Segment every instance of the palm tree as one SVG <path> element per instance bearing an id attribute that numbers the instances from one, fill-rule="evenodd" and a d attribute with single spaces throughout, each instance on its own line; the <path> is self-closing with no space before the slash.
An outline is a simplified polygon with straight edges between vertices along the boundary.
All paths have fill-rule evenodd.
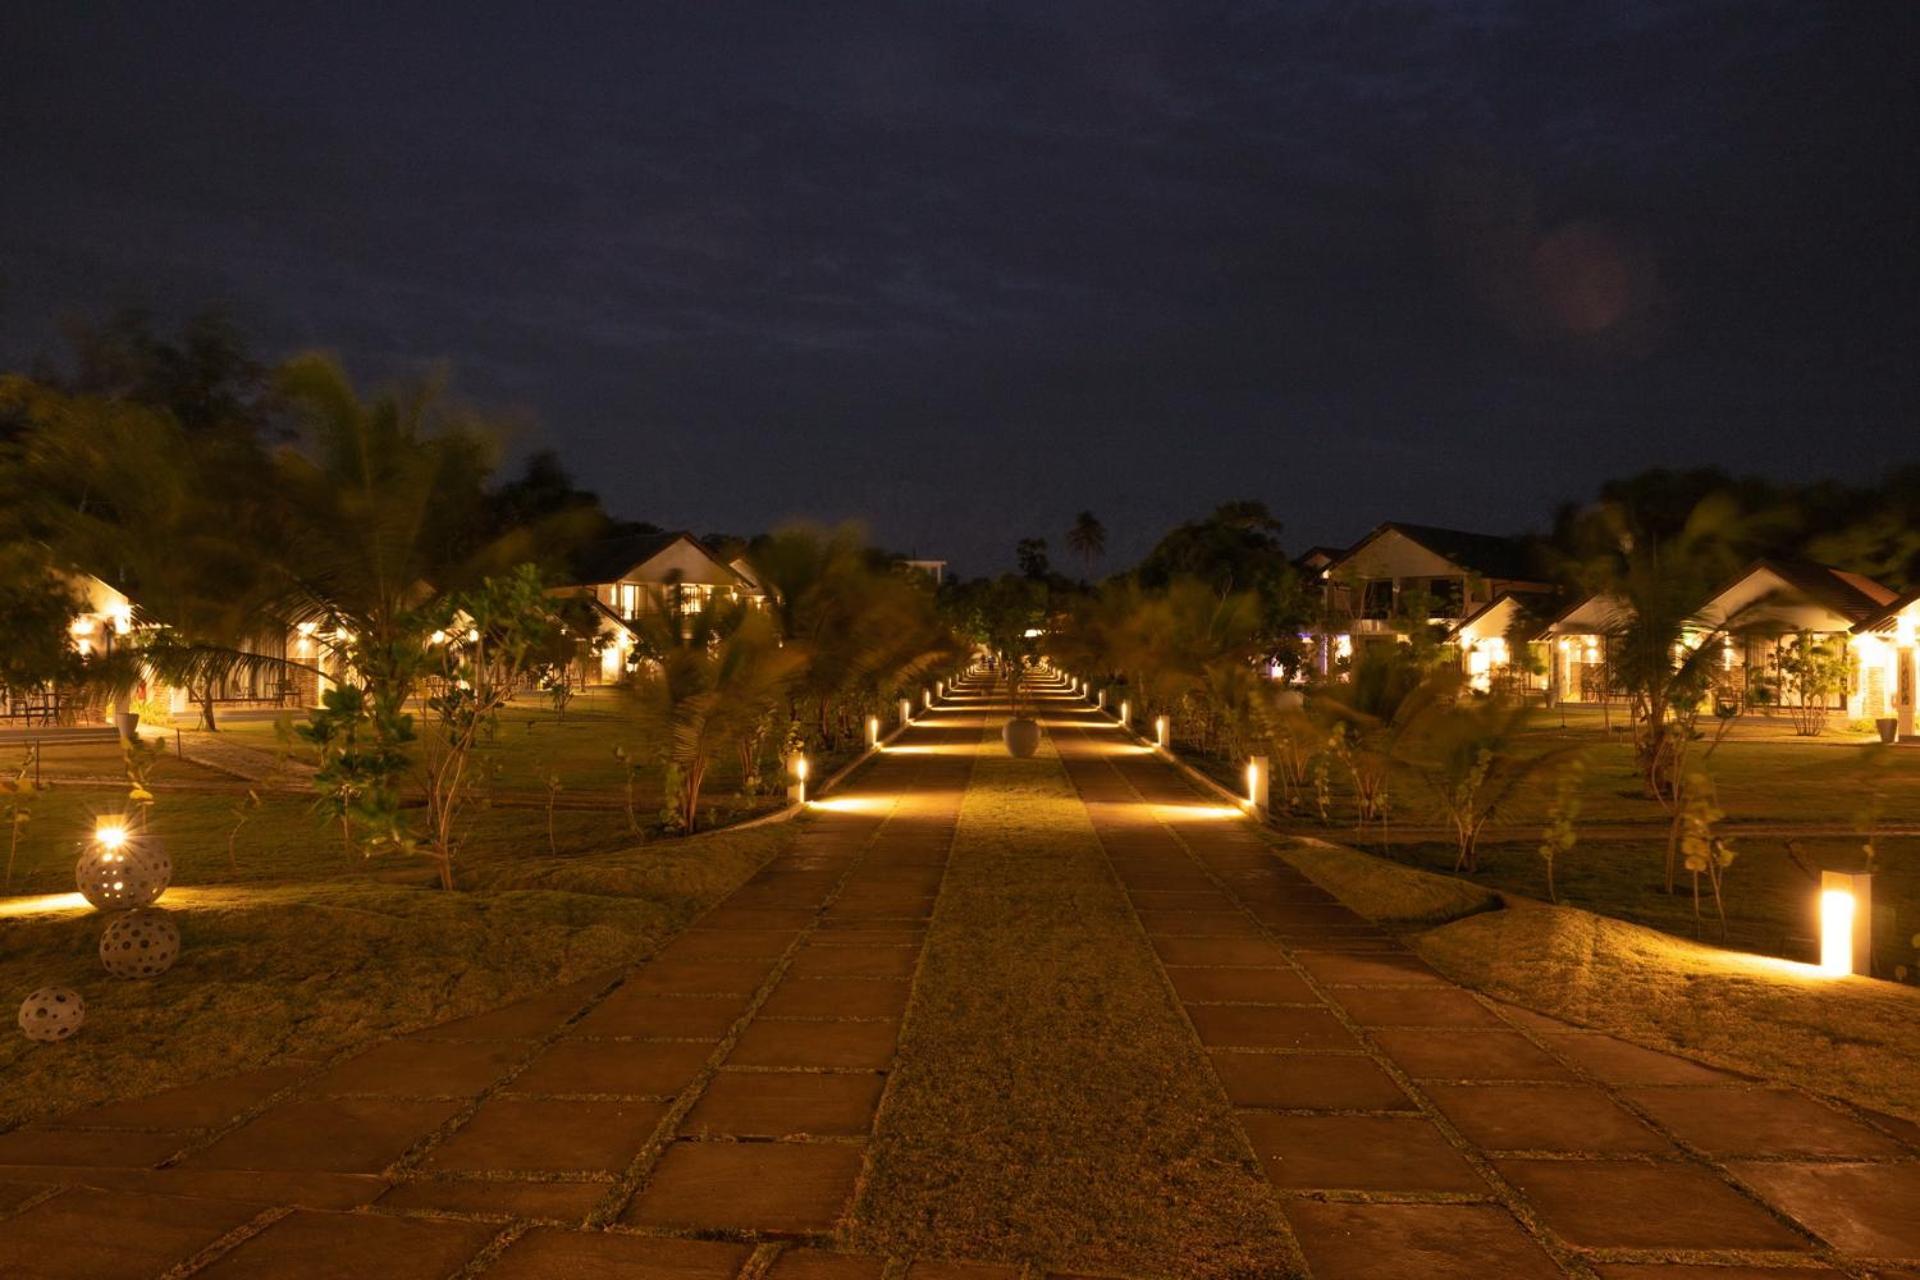
<path id="1" fill-rule="evenodd" d="M 736 750 L 747 764 L 748 743 L 758 743 L 768 714 L 780 706 L 807 659 L 799 646 L 782 644 L 773 620 L 766 613 L 737 603 L 719 602 L 690 617 L 670 612 L 651 616 L 641 623 L 640 650 L 648 655 L 628 685 L 633 715 L 643 736 L 652 741 L 669 770 L 669 801 L 682 830 L 691 834 L 696 829 L 700 796 L 709 768 L 724 750 Z"/>
<path id="2" fill-rule="evenodd" d="M 1101 521 L 1089 510 L 1082 510 L 1066 534 L 1067 545 L 1086 562 L 1088 574 L 1091 579 L 1094 564 L 1104 553 L 1106 546 L 1106 530 Z"/>

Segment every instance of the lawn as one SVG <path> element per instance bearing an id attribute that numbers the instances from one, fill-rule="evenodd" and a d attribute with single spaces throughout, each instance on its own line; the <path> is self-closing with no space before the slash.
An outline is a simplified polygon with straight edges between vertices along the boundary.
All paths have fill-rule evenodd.
<path id="1" fill-rule="evenodd" d="M 785 848 L 795 829 L 787 822 L 633 846 L 610 815 L 586 815 L 606 832 L 602 853 L 544 856 L 531 838 L 475 861 L 462 891 L 438 891 L 419 867 L 383 870 L 345 863 L 325 841 L 286 841 L 268 862 L 249 860 L 245 873 L 227 874 L 224 856 L 178 834 L 190 828 L 175 810 L 176 885 L 160 901 L 180 925 L 185 949 L 176 967 L 152 981 L 122 982 L 106 976 L 96 955 L 103 917 L 67 906 L 22 915 L 30 901 L 0 902 L 0 988 L 8 1013 L 27 992 L 45 984 L 71 985 L 88 1001 L 88 1023 L 72 1041 L 40 1046 L 15 1033 L 0 1035 L 0 1129 L 24 1119 L 294 1058 L 322 1058 L 355 1044 L 478 1011 L 591 974 L 643 960 L 667 937 Z"/>
<path id="2" fill-rule="evenodd" d="M 870 1146 L 870 1168 L 849 1227 L 850 1244 L 889 1253 L 1000 1259 L 1096 1272 L 1179 1277 L 1271 1276 L 1286 1273 L 1294 1251 L 1272 1190 L 1247 1147 L 1223 1092 L 1178 1005 L 1051 745 L 1028 761 L 989 749 L 977 761 L 901 1039 L 900 1055 Z"/>
<path id="3" fill-rule="evenodd" d="M 1836 733 L 1814 739 L 1796 738 L 1784 719 L 1742 719 L 1707 761 L 1736 855 L 1726 883 L 1726 945 L 1796 960 L 1811 959 L 1816 932 L 1813 914 L 1818 870 L 1868 870 L 1863 845 L 1870 811 L 1880 827 L 1912 832 L 1920 823 L 1920 750 L 1881 747 L 1858 734 Z M 1577 846 L 1555 866 L 1560 901 L 1692 939 L 1721 943 L 1723 938 L 1707 885 L 1696 917 L 1691 881 L 1683 873 L 1678 894 L 1665 892 L 1664 869 L 1668 814 L 1642 787 L 1625 732 L 1605 732 L 1597 712 L 1569 711 L 1565 729 L 1558 711 L 1536 712 L 1523 742 L 1540 751 L 1571 745 L 1586 746 Z M 1333 824 L 1323 825 L 1313 816 L 1310 796 L 1276 821 L 1282 830 L 1358 845 L 1411 866 L 1451 874 L 1457 854 L 1433 795 L 1418 778 L 1398 768 L 1391 781 L 1392 815 L 1385 832 L 1352 826 L 1350 790 L 1334 772 Z M 1876 973 L 1891 978 L 1916 966 L 1914 935 L 1920 932 L 1920 835 L 1902 833 L 1877 837 L 1874 928 Z M 1547 897 L 1546 872 L 1537 850 L 1552 783 L 1544 780 L 1523 790 L 1482 838 L 1477 883 L 1532 897 Z M 1192 760 L 1227 786 L 1239 787 L 1238 767 Z"/>

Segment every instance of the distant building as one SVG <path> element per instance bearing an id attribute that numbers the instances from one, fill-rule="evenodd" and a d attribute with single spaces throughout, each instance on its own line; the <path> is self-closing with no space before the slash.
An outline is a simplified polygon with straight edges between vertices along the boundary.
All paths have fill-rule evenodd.
<path id="1" fill-rule="evenodd" d="M 617 680 L 624 671 L 642 619 L 663 613 L 696 614 L 720 599 L 764 606 L 769 594 L 744 559 L 727 562 L 688 532 L 662 532 L 624 536 L 589 545 L 575 559 L 569 583 L 555 589 L 555 594 L 582 594 L 592 598 L 602 618 L 599 665 L 587 674 L 605 681 Z"/>
<path id="2" fill-rule="evenodd" d="M 905 559 L 900 562 L 901 568 L 914 572 L 924 574 L 931 579 L 934 586 L 938 587 L 944 583 L 949 561 L 935 559 Z"/>
<path id="3" fill-rule="evenodd" d="M 1322 621 L 1313 636 L 1314 666 L 1322 675 L 1337 676 L 1369 645 L 1403 643 L 1416 622 L 1444 628 L 1446 642 L 1460 647 L 1463 667 L 1478 687 L 1487 688 L 1513 665 L 1505 632 L 1517 616 L 1551 598 L 1555 587 L 1533 567 L 1528 547 L 1520 540 L 1403 522 L 1387 522 L 1344 551 L 1317 547 L 1295 562 L 1321 593 Z"/>

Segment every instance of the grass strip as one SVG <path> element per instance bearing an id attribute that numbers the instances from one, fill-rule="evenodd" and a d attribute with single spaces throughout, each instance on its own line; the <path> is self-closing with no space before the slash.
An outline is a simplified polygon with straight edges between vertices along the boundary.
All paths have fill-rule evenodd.
<path id="1" fill-rule="evenodd" d="M 8 1024 L 0 1038 L 0 1130 L 24 1120 L 295 1058 L 324 1058 L 346 1047 L 484 1010 L 594 973 L 644 960 L 668 936 L 737 886 L 795 837 L 794 823 L 710 834 L 585 857 L 534 858 L 487 867 L 478 887 L 457 891 L 353 878 L 268 886 L 179 887 L 161 897 L 183 933 L 183 954 L 174 968 L 153 981 L 119 981 L 105 974 L 96 951 L 107 917 L 91 911 L 0 919 L 0 1009 Z M 69 1041 L 36 1045 L 11 1027 L 16 1002 L 43 984 L 79 989 L 88 1004 L 88 1023 Z"/>
<path id="2" fill-rule="evenodd" d="M 1012 760 L 995 743 L 977 761 L 903 1031 L 898 1062 L 869 1150 L 869 1167 L 848 1231 L 852 1245 L 879 1253 L 1001 1259 L 1066 1269 L 1186 1277 L 1268 1277 L 1285 1273 L 1290 1242 L 1275 1197 L 1251 1156 L 1192 1029 L 1178 1007 L 1079 800 L 1051 746 L 1033 760 Z"/>

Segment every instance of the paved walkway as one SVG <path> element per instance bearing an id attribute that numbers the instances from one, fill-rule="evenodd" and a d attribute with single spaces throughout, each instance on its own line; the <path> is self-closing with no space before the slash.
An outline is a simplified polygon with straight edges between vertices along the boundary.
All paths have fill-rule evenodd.
<path id="1" fill-rule="evenodd" d="M 364 1278 L 709 1277 L 713 1280 L 994 1280 L 1019 1268 L 857 1257 L 834 1251 L 836 1226 L 853 1199 L 975 756 L 991 709 L 959 699 L 920 720 L 901 745 L 943 750 L 887 752 L 804 823 L 793 847 L 644 965 L 324 1063 L 294 1064 L 75 1115 L 0 1136 L 0 1277 Z M 1920 1277 L 1920 1129 L 1502 1007 L 1450 984 L 1272 856 L 1260 835 L 1084 705 L 1056 695 L 1045 703 L 1054 742 L 1118 877 L 1316 1278 L 1579 1277 L 1736 1280 L 1840 1274 Z"/>

